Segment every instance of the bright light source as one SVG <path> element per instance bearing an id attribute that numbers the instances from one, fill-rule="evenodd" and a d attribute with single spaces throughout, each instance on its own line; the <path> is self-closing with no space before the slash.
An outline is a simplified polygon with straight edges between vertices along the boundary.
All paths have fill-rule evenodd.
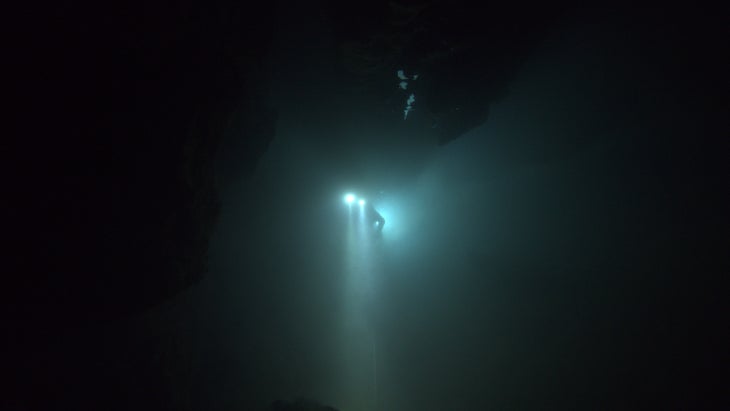
<path id="1" fill-rule="evenodd" d="M 365 205 L 365 201 L 364 199 L 360 199 L 358 202 L 358 203 L 360 206 L 364 206 Z"/>
<path id="2" fill-rule="evenodd" d="M 344 200 L 348 205 L 352 204 L 355 200 L 355 195 L 350 193 L 349 193 L 344 196 Z"/>

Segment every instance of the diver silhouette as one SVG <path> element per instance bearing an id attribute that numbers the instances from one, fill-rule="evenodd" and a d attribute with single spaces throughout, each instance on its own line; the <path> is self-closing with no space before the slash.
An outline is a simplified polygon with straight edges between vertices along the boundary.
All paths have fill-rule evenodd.
<path id="1" fill-rule="evenodd" d="M 385 223 L 385 220 L 381 214 L 375 209 L 371 203 L 368 202 L 363 205 L 364 208 L 365 218 L 368 224 L 373 227 L 376 231 L 381 232 Z"/>

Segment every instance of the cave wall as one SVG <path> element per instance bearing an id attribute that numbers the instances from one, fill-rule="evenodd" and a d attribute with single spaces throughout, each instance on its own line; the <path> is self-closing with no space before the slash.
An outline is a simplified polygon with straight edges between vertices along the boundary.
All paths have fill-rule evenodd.
<path id="1" fill-rule="evenodd" d="M 194 0 L 180 2 L 81 2 L 16 5 L 10 10 L 12 40 L 6 58 L 12 84 L 8 92 L 13 105 L 10 137 L 3 143 L 5 186 L 3 208 L 8 219 L 5 230 L 8 243 L 3 300 L 10 307 L 2 314 L 8 337 L 3 342 L 7 368 L 15 377 L 1 403 L 3 409 L 35 409 L 65 402 L 71 385 L 90 384 L 86 390 L 102 400 L 104 391 L 93 375 L 83 375 L 98 358 L 83 354 L 76 343 L 109 334 L 101 328 L 134 318 L 194 285 L 206 274 L 209 239 L 216 223 L 222 179 L 217 176 L 216 160 L 224 135 L 245 147 L 237 152 L 238 167 L 227 173 L 228 180 L 250 174 L 274 133 L 275 115 L 266 116 L 264 126 L 252 127 L 240 118 L 246 108 L 270 113 L 262 91 L 267 85 L 262 66 L 272 38 L 273 4 Z M 162 328 L 152 350 L 158 353 L 184 344 Z M 141 335 L 140 326 L 119 325 L 114 335 Z M 181 367 L 185 359 L 172 358 L 157 368 Z M 95 350 L 112 355 L 113 348 L 106 346 Z M 105 409 L 124 408 L 122 403 Z"/>

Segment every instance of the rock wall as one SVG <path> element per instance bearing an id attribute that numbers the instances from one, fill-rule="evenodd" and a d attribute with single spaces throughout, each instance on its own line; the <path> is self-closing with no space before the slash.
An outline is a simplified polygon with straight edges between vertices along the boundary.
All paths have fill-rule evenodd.
<path id="1" fill-rule="evenodd" d="M 84 384 L 88 397 L 111 402 L 107 404 L 88 403 L 89 409 L 125 409 L 130 407 L 103 395 L 112 381 L 134 381 L 134 372 L 119 380 L 98 378 L 93 365 L 112 358 L 122 343 L 103 347 L 105 327 L 134 318 L 199 281 L 207 271 L 208 241 L 216 222 L 220 179 L 216 175 L 216 156 L 224 135 L 237 131 L 236 138 L 252 149 L 239 151 L 238 177 L 252 172 L 274 131 L 275 116 L 267 116 L 265 126 L 231 128 L 241 119 L 241 107 L 269 110 L 262 96 L 267 83 L 260 66 L 271 42 L 273 5 L 220 0 L 171 2 L 71 2 L 49 6 L 21 5 L 11 11 L 14 43 L 6 56 L 12 84 L 9 96 L 14 105 L 11 137 L 4 142 L 6 189 L 2 206 L 9 221 L 4 230 L 10 246 L 5 270 L 4 301 L 10 307 L 2 314 L 8 337 L 4 339 L 5 368 L 15 374 L 9 395 L 0 400 L 3 409 L 44 409 L 84 397 L 69 393 Z M 177 341 L 174 332 L 162 334 L 152 350 L 170 357 L 158 369 L 173 369 L 185 363 L 184 342 Z M 144 333 L 136 326 L 114 325 L 117 337 L 126 331 Z M 97 346 L 84 348 L 78 344 L 96 339 Z M 70 408 L 85 409 L 83 403 Z"/>

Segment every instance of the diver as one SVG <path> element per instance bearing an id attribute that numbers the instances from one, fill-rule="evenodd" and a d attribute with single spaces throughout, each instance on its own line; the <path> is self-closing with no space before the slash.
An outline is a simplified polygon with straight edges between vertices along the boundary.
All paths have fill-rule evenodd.
<path id="1" fill-rule="evenodd" d="M 370 226 L 374 228 L 378 232 L 382 232 L 383 227 L 385 223 L 385 219 L 383 217 L 373 206 L 370 202 L 366 202 L 362 206 L 364 209 L 365 219 Z"/>

